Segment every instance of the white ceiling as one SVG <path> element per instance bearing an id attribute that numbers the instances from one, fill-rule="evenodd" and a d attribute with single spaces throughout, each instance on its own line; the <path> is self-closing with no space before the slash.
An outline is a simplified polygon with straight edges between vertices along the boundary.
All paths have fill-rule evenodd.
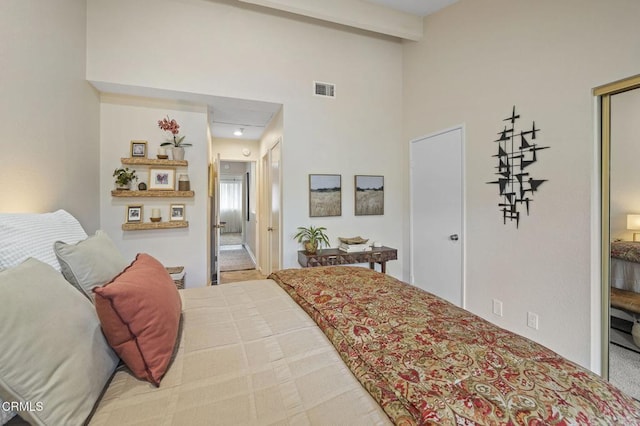
<path id="1" fill-rule="evenodd" d="M 368 2 L 379 4 L 390 8 L 419 16 L 426 16 L 439 10 L 456 2 L 458 0 L 364 0 Z"/>
<path id="2" fill-rule="evenodd" d="M 221 138 L 259 140 L 262 136 L 268 125 L 281 107 L 281 104 L 224 98 L 223 102 L 221 98 L 216 98 L 215 101 L 208 104 L 209 114 L 212 120 L 211 127 L 212 137 Z M 243 134 L 240 136 L 234 135 L 234 131 L 242 128 Z"/>

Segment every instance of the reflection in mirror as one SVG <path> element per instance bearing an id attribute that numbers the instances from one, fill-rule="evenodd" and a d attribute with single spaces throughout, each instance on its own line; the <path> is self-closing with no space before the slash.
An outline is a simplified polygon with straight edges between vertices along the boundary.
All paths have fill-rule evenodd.
<path id="1" fill-rule="evenodd" d="M 640 175 L 638 166 L 640 159 L 640 89 L 621 92 L 610 96 L 610 167 L 609 171 L 610 197 L 609 215 L 610 253 L 609 276 L 610 285 L 609 378 L 611 382 L 636 399 L 640 399 L 640 327 L 640 268 L 640 229 Z"/>

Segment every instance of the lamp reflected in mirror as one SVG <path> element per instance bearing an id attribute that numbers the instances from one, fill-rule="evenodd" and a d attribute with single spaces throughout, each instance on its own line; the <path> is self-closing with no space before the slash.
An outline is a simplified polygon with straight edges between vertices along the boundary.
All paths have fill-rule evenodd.
<path id="1" fill-rule="evenodd" d="M 640 214 L 628 214 L 627 217 L 627 229 L 629 230 L 636 231 L 640 231 Z M 634 232 L 633 235 L 633 241 L 638 241 L 637 236 L 640 232 Z"/>

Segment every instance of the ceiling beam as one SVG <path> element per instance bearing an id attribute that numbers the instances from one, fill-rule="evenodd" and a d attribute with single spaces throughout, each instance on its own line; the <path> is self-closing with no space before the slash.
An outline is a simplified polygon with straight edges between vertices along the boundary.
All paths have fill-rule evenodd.
<path id="1" fill-rule="evenodd" d="M 388 8 L 380 5 L 359 0 L 238 0 L 242 2 L 271 8 L 317 19 L 397 37 L 414 41 L 420 40 L 423 35 L 423 18 L 418 16 Z"/>

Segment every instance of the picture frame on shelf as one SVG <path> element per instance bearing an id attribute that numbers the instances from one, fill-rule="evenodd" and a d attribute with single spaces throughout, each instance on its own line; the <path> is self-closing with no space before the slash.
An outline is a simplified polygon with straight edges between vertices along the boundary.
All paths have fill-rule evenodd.
<path id="1" fill-rule="evenodd" d="M 127 205 L 126 222 L 129 223 L 143 223 L 143 205 Z"/>
<path id="2" fill-rule="evenodd" d="M 355 216 L 372 215 L 384 215 L 384 176 L 374 175 L 355 175 Z"/>
<path id="3" fill-rule="evenodd" d="M 318 217 L 341 216 L 341 175 L 337 174 L 309 174 L 309 217 Z"/>
<path id="4" fill-rule="evenodd" d="M 147 141 L 139 140 L 132 140 L 130 146 L 130 156 L 133 158 L 147 158 Z"/>
<path id="5" fill-rule="evenodd" d="M 171 204 L 170 207 L 170 221 L 184 221 L 185 219 L 185 204 Z"/>
<path id="6" fill-rule="evenodd" d="M 149 168 L 148 190 L 167 190 L 171 191 L 175 190 L 175 168 Z"/>

